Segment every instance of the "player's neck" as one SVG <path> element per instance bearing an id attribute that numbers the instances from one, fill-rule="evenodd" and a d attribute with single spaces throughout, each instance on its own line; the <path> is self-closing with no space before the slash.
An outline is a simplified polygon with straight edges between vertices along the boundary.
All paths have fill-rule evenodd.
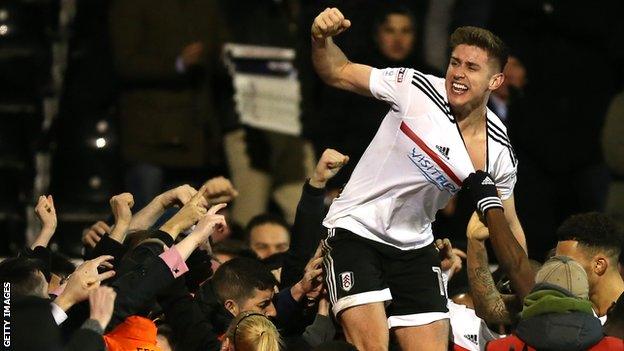
<path id="1" fill-rule="evenodd" d="M 489 94 L 483 100 L 475 104 L 468 103 L 460 108 L 454 109 L 452 107 L 452 113 L 458 123 L 463 124 L 470 125 L 483 123 L 485 121 L 486 109 L 486 105 L 488 100 Z"/>
<path id="2" fill-rule="evenodd" d="M 481 104 L 475 108 L 472 108 L 464 113 L 454 113 L 457 122 L 462 132 L 478 131 L 482 129 L 485 123 L 486 115 L 486 108 L 485 104 Z"/>

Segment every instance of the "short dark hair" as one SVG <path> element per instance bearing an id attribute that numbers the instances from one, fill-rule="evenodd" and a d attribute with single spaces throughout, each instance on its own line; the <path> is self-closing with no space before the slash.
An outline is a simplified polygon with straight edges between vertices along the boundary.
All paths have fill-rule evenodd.
<path id="1" fill-rule="evenodd" d="M 381 3 L 379 10 L 376 15 L 374 19 L 373 26 L 375 33 L 378 31 L 381 25 L 385 23 L 390 15 L 400 15 L 405 16 L 409 18 L 415 31 L 418 24 L 413 12 L 406 6 L 402 4 L 393 4 Z"/>
<path id="2" fill-rule="evenodd" d="M 614 259 L 613 264 L 617 263 L 620 253 L 623 241 L 623 236 L 621 228 L 618 224 L 606 215 L 598 212 L 590 212 L 570 216 L 561 224 L 557 230 L 557 237 L 559 241 L 573 240 L 586 247 L 592 250 L 600 250 Z"/>
<path id="3" fill-rule="evenodd" d="M 505 43 L 497 36 L 488 30 L 482 28 L 470 26 L 464 26 L 456 29 L 452 34 L 450 38 L 450 48 L 452 52 L 457 46 L 464 44 L 478 47 L 486 51 L 490 59 L 495 59 L 499 67 L 499 71 L 503 70 L 507 62 L 509 54 L 509 50 Z"/>
<path id="4" fill-rule="evenodd" d="M 73 273 L 76 267 L 69 259 L 69 258 L 62 254 L 57 252 L 51 252 L 50 272 L 57 275 L 66 277 Z"/>
<path id="5" fill-rule="evenodd" d="M 238 257 L 257 258 L 257 256 L 249 247 L 249 245 L 241 240 L 231 239 L 227 239 L 214 245 L 212 249 L 213 256 L 217 254 L 223 254 L 228 255 L 234 257 Z"/>
<path id="6" fill-rule="evenodd" d="M 11 283 L 11 292 L 16 295 L 25 296 L 33 295 L 42 297 L 47 295 L 47 291 L 41 291 L 45 279 L 37 275 L 37 271 L 44 272 L 45 268 L 44 262 L 38 259 L 23 257 L 13 257 L 5 260 L 0 263 L 0 281 Z"/>
<path id="7" fill-rule="evenodd" d="M 290 227 L 286 221 L 282 217 L 272 214 L 268 213 L 264 213 L 256 216 L 251 219 L 248 223 L 245 231 L 246 237 L 246 241 L 249 242 L 251 232 L 255 227 L 266 224 L 276 224 L 281 226 L 285 228 L 289 231 Z"/>
<path id="8" fill-rule="evenodd" d="M 263 290 L 272 289 L 277 285 L 277 281 L 273 275 L 259 260 L 241 257 L 231 260 L 221 265 L 215 273 L 212 279 L 212 284 L 218 299 L 222 303 L 230 299 L 235 301 L 239 304 L 253 295 L 254 289 Z"/>

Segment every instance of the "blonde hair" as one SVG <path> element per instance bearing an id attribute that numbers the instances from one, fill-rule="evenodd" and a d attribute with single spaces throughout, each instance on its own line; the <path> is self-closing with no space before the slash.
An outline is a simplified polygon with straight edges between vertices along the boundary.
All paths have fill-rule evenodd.
<path id="1" fill-rule="evenodd" d="M 235 351 L 279 351 L 282 343 L 279 333 L 273 323 L 263 314 L 256 312 L 241 312 L 231 323 L 226 334 L 231 343 L 234 347 Z"/>

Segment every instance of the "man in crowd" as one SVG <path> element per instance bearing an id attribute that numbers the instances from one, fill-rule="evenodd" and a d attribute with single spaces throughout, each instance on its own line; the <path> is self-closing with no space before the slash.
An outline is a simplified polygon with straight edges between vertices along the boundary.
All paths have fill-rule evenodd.
<path id="1" fill-rule="evenodd" d="M 500 191 L 503 202 L 497 195 L 489 197 L 479 204 L 481 211 L 494 206 L 505 207 L 505 215 L 518 241 L 524 246 L 525 238 L 514 210 L 513 189 L 515 183 L 516 161 L 501 121 L 485 108 L 489 95 L 502 84 L 504 77 L 501 72 L 507 60 L 507 52 L 501 40 L 486 30 L 469 27 L 459 28 L 451 37 L 452 54 L 445 79 L 426 76 L 415 70 L 403 68 L 378 69 L 350 62 L 331 39 L 350 27 L 351 23 L 337 8 L 328 9 L 316 17 L 312 26 L 312 59 L 318 74 L 328 85 L 387 101 L 391 108 L 341 195 L 332 205 L 323 225 L 330 229 L 326 247 L 327 282 L 334 311 L 343 326 L 348 341 L 363 350 L 387 350 L 390 326 L 402 349 L 446 350 L 448 341 L 448 313 L 437 253 L 432 243 L 431 223 L 435 215 L 461 187 L 463 179 L 476 170 L 486 170 L 493 173 L 493 182 Z M 384 303 L 391 300 L 387 318 Z"/>
<path id="2" fill-rule="evenodd" d="M 618 263 L 622 245 L 624 241 L 622 231 L 613 220 L 603 214 L 594 212 L 574 215 L 565 220 L 557 230 L 558 243 L 556 249 L 556 255 L 565 255 L 571 257 L 582 265 L 586 272 L 589 280 L 589 298 L 592 302 L 595 314 L 600 317 L 602 322 L 606 322 L 606 316 L 609 309 L 624 292 L 624 283 L 618 269 Z"/>
<path id="3" fill-rule="evenodd" d="M 525 298 L 520 321 L 513 335 L 488 343 L 486 350 L 496 351 L 513 349 L 544 350 L 588 350 L 592 346 L 597 344 L 603 337 L 600 321 L 593 314 L 591 302 L 588 300 L 589 286 L 586 273 L 582 266 L 567 256 L 555 256 L 546 262 L 536 275 L 536 284 L 531 293 Z"/>
<path id="4" fill-rule="evenodd" d="M 290 235 L 287 223 L 281 218 L 275 215 L 267 214 L 262 214 L 251 219 L 247 226 L 247 233 L 249 246 L 261 260 L 288 251 L 290 242 Z"/>

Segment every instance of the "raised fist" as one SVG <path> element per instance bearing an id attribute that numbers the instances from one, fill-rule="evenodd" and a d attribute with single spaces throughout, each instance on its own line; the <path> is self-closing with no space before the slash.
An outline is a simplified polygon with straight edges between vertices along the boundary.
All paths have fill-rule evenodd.
<path id="1" fill-rule="evenodd" d="M 110 200 L 110 205 L 117 225 L 122 224 L 129 224 L 132 218 L 132 214 L 131 209 L 134 205 L 133 195 L 129 193 L 123 193 L 118 195 L 113 196 Z"/>
<path id="2" fill-rule="evenodd" d="M 219 176 L 209 180 L 204 184 L 206 191 L 204 196 L 205 196 L 210 206 L 222 203 L 226 203 L 231 201 L 238 196 L 238 191 L 234 187 L 229 179 Z"/>
<path id="3" fill-rule="evenodd" d="M 37 204 L 35 208 L 35 212 L 41 224 L 42 230 L 45 230 L 54 233 L 57 226 L 57 218 L 53 199 L 51 194 L 47 196 L 40 196 Z"/>
<path id="4" fill-rule="evenodd" d="M 340 169 L 349 162 L 349 157 L 333 149 L 326 149 L 323 153 L 315 169 L 313 177 L 310 180 L 310 185 L 320 188 L 324 187 L 326 182 L 337 174 Z"/>
<path id="5" fill-rule="evenodd" d="M 169 190 L 159 195 L 160 202 L 163 208 L 168 208 L 174 205 L 182 206 L 186 204 L 198 191 L 191 186 L 187 184 L 185 184 Z"/>
<path id="6" fill-rule="evenodd" d="M 336 8 L 327 8 L 316 17 L 312 25 L 311 32 L 314 39 L 323 39 L 335 36 L 343 32 L 351 26 L 350 20 L 346 19 L 342 13 Z"/>

